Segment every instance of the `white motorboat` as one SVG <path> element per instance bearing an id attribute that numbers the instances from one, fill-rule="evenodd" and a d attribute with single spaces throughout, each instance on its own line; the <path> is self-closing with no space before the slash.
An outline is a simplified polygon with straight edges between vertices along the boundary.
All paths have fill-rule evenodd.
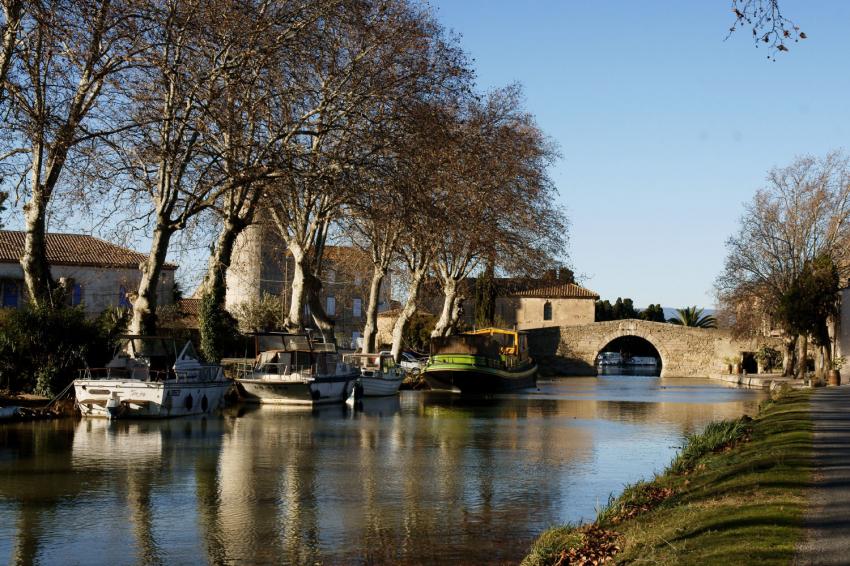
<path id="1" fill-rule="evenodd" d="M 359 370 L 359 382 L 362 388 L 362 396 L 369 397 L 389 396 L 397 394 L 404 377 L 404 373 L 400 367 L 396 365 L 391 354 L 383 352 L 379 354 L 349 354 L 344 357 L 345 362 Z"/>
<path id="2" fill-rule="evenodd" d="M 246 401 L 267 404 L 294 404 L 309 405 L 344 402 L 351 392 L 359 373 L 356 369 L 339 360 L 335 345 L 327 343 L 314 343 L 307 334 L 266 333 L 255 335 L 256 356 L 253 362 L 238 367 L 236 380 L 239 393 Z"/>
<path id="3" fill-rule="evenodd" d="M 105 368 L 85 368 L 74 382 L 76 404 L 83 417 L 132 418 L 165 418 L 210 413 L 221 406 L 225 395 L 232 384 L 224 375 L 219 365 L 201 363 L 191 342 L 187 342 L 178 355 L 174 339 L 159 337 L 125 336 L 116 354 Z"/>

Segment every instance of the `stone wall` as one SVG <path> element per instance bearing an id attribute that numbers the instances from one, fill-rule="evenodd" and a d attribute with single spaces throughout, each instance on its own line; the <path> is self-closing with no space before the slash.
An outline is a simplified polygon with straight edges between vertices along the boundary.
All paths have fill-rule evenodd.
<path id="1" fill-rule="evenodd" d="M 640 320 L 621 320 L 555 328 L 548 328 L 530 331 L 529 342 L 531 355 L 539 362 L 542 372 L 551 375 L 596 375 L 595 361 L 598 354 L 612 340 L 625 336 L 641 337 L 651 343 L 660 354 L 662 364 L 661 377 L 703 377 L 725 371 L 724 357 L 739 357 L 742 352 L 755 352 L 765 344 L 781 350 L 781 342 L 778 338 L 770 337 L 748 340 L 735 339 L 727 330 L 690 328 L 664 323 L 648 322 Z"/>

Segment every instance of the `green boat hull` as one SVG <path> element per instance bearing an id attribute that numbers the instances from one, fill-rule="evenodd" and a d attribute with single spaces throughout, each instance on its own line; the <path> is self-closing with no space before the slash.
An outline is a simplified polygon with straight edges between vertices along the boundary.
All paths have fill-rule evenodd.
<path id="1" fill-rule="evenodd" d="M 434 360 L 425 368 L 423 375 L 426 381 L 432 389 L 449 390 L 458 390 L 462 393 L 478 394 L 499 393 L 536 387 L 537 364 L 527 364 L 515 369 L 506 369 L 493 367 L 489 364 L 472 361 L 443 361 L 439 359 Z"/>

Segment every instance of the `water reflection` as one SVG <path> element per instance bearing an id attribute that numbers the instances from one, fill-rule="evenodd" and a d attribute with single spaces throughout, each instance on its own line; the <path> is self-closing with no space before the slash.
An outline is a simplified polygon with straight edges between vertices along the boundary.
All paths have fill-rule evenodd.
<path id="1" fill-rule="evenodd" d="M 702 380 L 661 380 L 654 377 L 606 377 L 542 382 L 537 392 L 472 399 L 436 392 L 406 393 L 397 398 L 367 399 L 355 411 L 340 405 L 311 410 L 247 407 L 232 409 L 222 417 L 155 422 L 57 421 L 0 426 L 0 517 L 0 558 L 16 564 L 81 562 L 162 564 L 175 562 L 354 563 L 491 562 L 517 560 L 537 533 L 552 524 L 591 516 L 596 505 L 627 482 L 650 474 L 668 462 L 684 434 L 695 431 L 710 420 L 754 411 L 761 396 L 758 392 L 724 388 Z"/>

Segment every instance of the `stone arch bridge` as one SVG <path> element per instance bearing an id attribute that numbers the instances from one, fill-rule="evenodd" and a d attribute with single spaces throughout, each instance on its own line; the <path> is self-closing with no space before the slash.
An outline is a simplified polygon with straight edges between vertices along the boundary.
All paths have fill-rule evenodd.
<path id="1" fill-rule="evenodd" d="M 552 375 L 596 375 L 596 357 L 613 340 L 623 337 L 639 337 L 650 343 L 659 353 L 662 366 L 661 377 L 704 377 L 724 371 L 726 366 L 724 358 L 740 356 L 742 352 L 754 352 L 765 345 L 781 349 L 780 339 L 772 337 L 760 337 L 756 339 L 736 339 L 728 330 L 694 328 L 671 324 L 631 319 L 574 326 L 554 327 L 529 330 L 529 343 L 531 355 L 539 362 L 542 372 Z"/>

